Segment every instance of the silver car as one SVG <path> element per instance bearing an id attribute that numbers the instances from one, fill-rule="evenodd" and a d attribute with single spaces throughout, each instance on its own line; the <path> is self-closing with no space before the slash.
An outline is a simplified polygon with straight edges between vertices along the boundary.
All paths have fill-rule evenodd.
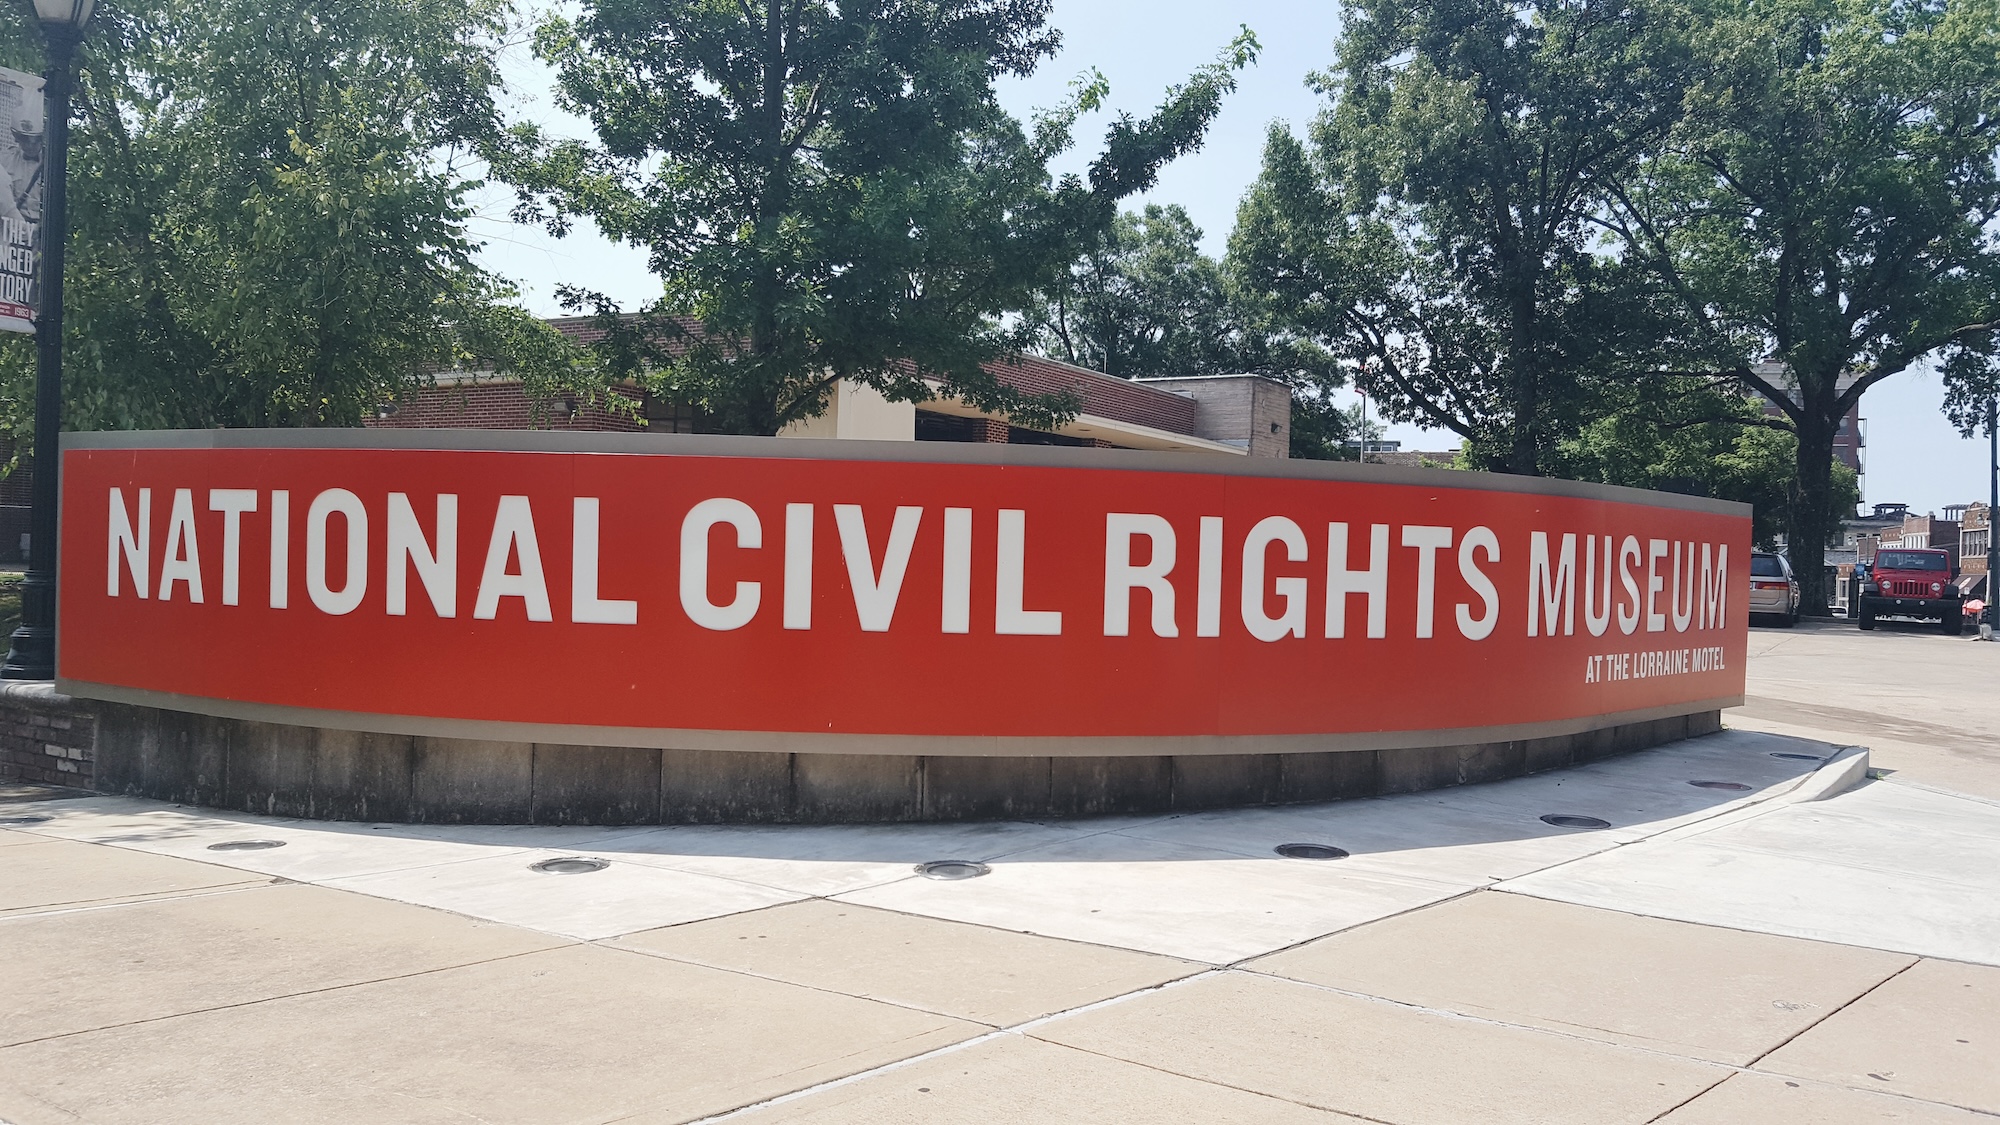
<path id="1" fill-rule="evenodd" d="M 1748 605 L 1753 621 L 1760 617 L 1768 622 L 1788 627 L 1797 623 L 1801 597 L 1799 584 L 1786 558 L 1775 553 L 1758 552 L 1751 554 Z"/>

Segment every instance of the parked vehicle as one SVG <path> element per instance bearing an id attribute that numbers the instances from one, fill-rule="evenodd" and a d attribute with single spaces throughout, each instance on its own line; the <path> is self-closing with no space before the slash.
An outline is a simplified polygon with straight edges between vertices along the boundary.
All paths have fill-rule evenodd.
<path id="1" fill-rule="evenodd" d="M 1801 597 L 1800 586 L 1784 556 L 1766 552 L 1756 552 L 1751 555 L 1750 565 L 1748 606 L 1753 621 L 1760 617 L 1784 627 L 1796 625 Z"/>
<path id="2" fill-rule="evenodd" d="M 1860 590 L 1858 622 L 1862 630 L 1873 630 L 1877 617 L 1902 617 L 1937 621 L 1946 635 L 1959 635 L 1964 630 L 1964 601 L 1954 582 L 1957 575 L 1945 550 L 1904 548 L 1879 550 L 1870 573 Z"/>

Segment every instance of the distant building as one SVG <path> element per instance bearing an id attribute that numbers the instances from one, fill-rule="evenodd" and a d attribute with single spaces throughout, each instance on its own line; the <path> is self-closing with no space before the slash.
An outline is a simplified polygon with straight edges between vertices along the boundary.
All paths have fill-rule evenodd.
<path id="1" fill-rule="evenodd" d="M 1871 513 L 1852 516 L 1842 520 L 1842 540 L 1839 546 L 1856 549 L 1861 563 L 1872 563 L 1874 554 L 1885 538 L 1900 541 L 1902 527 L 1908 516 L 1907 504 L 1899 503 L 1880 503 L 1873 505 Z"/>
<path id="2" fill-rule="evenodd" d="M 1366 457 L 1369 463 L 1393 465 L 1402 467 L 1451 469 L 1457 465 L 1458 450 L 1432 451 L 1402 451 L 1398 449 L 1379 453 L 1371 453 Z"/>
<path id="3" fill-rule="evenodd" d="M 1281 382 L 1254 375 L 1128 380 L 1043 357 L 1023 356 L 986 363 L 986 370 L 1001 382 L 1032 393 L 1072 392 L 1083 406 L 1077 417 L 1052 431 L 1026 429 L 959 400 L 937 399 L 919 404 L 890 401 L 872 388 L 843 380 L 836 385 L 824 414 L 786 427 L 780 437 L 1018 444 L 1135 449 L 1283 458 L 1290 454 L 1290 391 Z M 635 389 L 619 390 L 629 409 L 612 411 L 569 398 L 533 403 L 518 380 L 488 373 L 448 373 L 366 423 L 379 429 L 416 427 L 691 432 L 703 431 L 701 414 L 687 405 L 654 398 Z M 588 318 L 562 318 L 550 322 L 570 337 L 587 342 L 602 334 Z"/>
<path id="4" fill-rule="evenodd" d="M 1960 526 L 1959 587 L 1967 597 L 1985 596 L 1992 531 L 1991 510 L 1986 503 L 1965 505 Z"/>
<path id="5" fill-rule="evenodd" d="M 1858 402 L 1840 421 L 1834 440 L 1833 451 L 1834 458 L 1855 471 L 1865 493 L 1866 449 L 1865 430 L 1867 420 L 1858 414 Z M 1783 363 L 1766 361 L 1751 365 L 1753 373 L 1777 386 L 1796 390 L 1795 381 Z M 1767 398 L 1763 408 L 1766 416 L 1783 417 L 1783 410 Z M 1837 392 L 1845 392 L 1853 383 L 1855 375 L 1843 375 L 1836 384 Z"/>
<path id="6" fill-rule="evenodd" d="M 1943 549 L 1956 562 L 1959 549 L 1959 521 L 1929 514 L 1906 516 L 1895 546 L 1907 549 Z M 1887 547 L 1891 545 L 1885 540 L 1882 546 Z"/>

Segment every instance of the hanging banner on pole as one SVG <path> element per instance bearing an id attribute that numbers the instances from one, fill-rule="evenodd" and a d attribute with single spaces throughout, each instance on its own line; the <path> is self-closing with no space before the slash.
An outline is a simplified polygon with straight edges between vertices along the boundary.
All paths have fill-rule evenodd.
<path id="1" fill-rule="evenodd" d="M 39 292 L 37 281 L 46 161 L 45 129 L 46 119 L 42 77 L 0 67 L 0 330 L 32 333 Z"/>

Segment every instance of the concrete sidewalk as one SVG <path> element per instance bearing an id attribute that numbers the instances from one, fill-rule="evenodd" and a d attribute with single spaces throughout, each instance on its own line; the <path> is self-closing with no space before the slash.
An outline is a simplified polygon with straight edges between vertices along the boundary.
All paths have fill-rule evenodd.
<path id="1" fill-rule="evenodd" d="M 1992 685 L 2000 648 L 1934 637 L 1755 631 L 1751 690 L 1788 720 L 1554 774 L 1436 793 L 1307 807 L 1082 822 L 843 828 L 440 828 L 280 821 L 111 798 L 0 802 L 0 1119 L 16 1124 L 375 1122 L 1391 1122 L 1397 1125 L 1596 1122 L 1979 1122 L 2000 1113 L 2000 858 L 2000 773 L 1977 743 L 1900 742 L 1877 755 L 1895 774 L 1803 803 L 1823 758 L 1861 737 L 1797 721 L 1960 676 Z M 1990 731 L 1995 715 L 1970 694 L 1915 709 Z M 946 858 L 987 863 L 991 874 L 955 882 L 920 878 L 913 865 Z M 601 871 L 551 875 L 532 865 L 578 855 L 606 861 Z M 1281 843 L 1337 845 L 1347 859 L 1282 859 Z M 1865 671 L 1869 685 L 1824 685 L 1799 670 Z M 1557 828 L 1542 815 L 1597 816 L 1608 829 Z"/>

